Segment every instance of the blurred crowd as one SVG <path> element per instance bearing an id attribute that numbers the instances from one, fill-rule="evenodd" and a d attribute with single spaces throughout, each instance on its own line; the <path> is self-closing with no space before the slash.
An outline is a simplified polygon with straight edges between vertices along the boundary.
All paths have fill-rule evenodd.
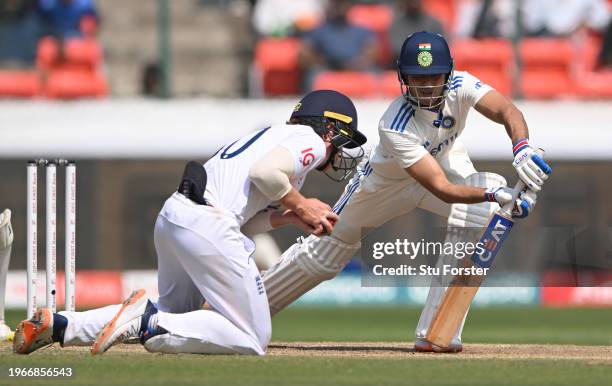
<path id="1" fill-rule="evenodd" d="M 192 28 L 195 34 L 201 34 L 202 52 L 189 56 L 195 49 L 190 40 L 184 45 L 173 37 L 178 53 L 174 58 L 173 77 L 199 71 L 217 72 L 214 56 L 226 55 L 232 66 L 222 65 L 228 79 L 241 79 L 238 86 L 228 83 L 221 93 L 260 97 L 293 95 L 318 88 L 334 88 L 356 97 L 395 96 L 399 90 L 394 72 L 395 60 L 404 40 L 410 33 L 425 30 L 442 34 L 450 41 L 457 68 L 470 71 L 505 94 L 514 97 L 543 98 L 572 96 L 612 98 L 612 0 L 249 0 L 167 0 L 170 7 L 182 10 L 173 13 L 172 29 L 181 31 L 176 36 L 186 37 L 185 28 Z M 0 0 L 0 97 L 42 97 L 62 98 L 99 97 L 108 95 L 107 81 L 102 70 L 103 51 L 97 35 L 101 20 L 94 0 Z M 120 65 L 105 63 L 115 86 L 133 78 L 135 83 L 140 83 L 143 95 L 156 95 L 160 77 L 159 59 L 143 59 L 135 64 L 127 49 L 113 53 L 118 44 L 108 49 L 112 61 L 123 55 Z M 128 8 L 134 21 L 141 20 L 137 15 L 158 7 L 161 2 L 149 1 L 138 7 L 121 7 L 120 0 L 115 3 L 99 1 L 109 23 Z M 202 17 L 186 23 L 186 3 L 196 6 L 193 12 L 220 15 L 216 23 Z M 207 78 L 199 88 L 188 86 L 190 94 L 216 89 Z M 132 74 L 116 76 L 131 65 L 143 67 L 138 80 Z M 120 43 L 122 32 L 104 31 L 108 42 Z M 243 19 L 222 18 L 240 9 L 247 9 Z M 222 33 L 236 42 L 231 46 L 218 37 Z M 251 25 L 252 36 L 244 36 L 247 32 L 239 29 Z M 137 28 L 141 41 L 152 40 Z M 158 36 L 154 25 L 147 33 Z M 204 63 L 196 68 L 186 63 Z"/>
<path id="2" fill-rule="evenodd" d="M 4 62 L 11 62 L 17 65 L 31 66 L 35 60 L 37 45 L 40 39 L 45 36 L 52 36 L 61 41 L 77 37 L 90 36 L 94 34 L 99 20 L 95 5 L 93 0 L 0 0 L 0 60 Z"/>
<path id="3" fill-rule="evenodd" d="M 254 5 L 253 16 L 253 26 L 260 39 L 294 39 L 298 41 L 298 64 L 300 72 L 300 92 L 317 86 L 316 82 L 322 72 L 343 71 L 376 72 L 393 69 L 395 60 L 404 40 L 410 33 L 425 30 L 443 34 L 452 42 L 471 40 L 492 40 L 516 42 L 525 39 L 565 39 L 575 45 L 576 41 L 588 40 L 590 44 L 596 44 L 598 52 L 594 69 L 598 70 L 612 65 L 612 33 L 610 12 L 612 1 L 599 0 L 412 0 L 378 1 L 323 0 L 257 0 Z"/>
<path id="4" fill-rule="evenodd" d="M 93 0 L 0 0 L 0 96 L 11 97 L 36 97 L 61 98 L 100 97 L 107 95 L 107 82 L 100 69 L 102 60 L 102 50 L 96 36 L 99 23 L 99 17 Z"/>

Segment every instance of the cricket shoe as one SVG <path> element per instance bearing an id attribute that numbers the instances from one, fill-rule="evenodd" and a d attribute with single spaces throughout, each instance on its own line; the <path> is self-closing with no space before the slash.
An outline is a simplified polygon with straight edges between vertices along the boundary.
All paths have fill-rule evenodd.
<path id="1" fill-rule="evenodd" d="M 13 344 L 13 351 L 17 354 L 28 354 L 41 348 L 53 344 L 53 326 L 54 318 L 51 309 L 45 308 L 40 308 L 35 313 L 31 319 L 22 321 L 17 327 L 14 337 Z"/>
<path id="2" fill-rule="evenodd" d="M 4 321 L 0 321 L 0 342 L 5 341 L 12 341 L 14 336 L 14 333 L 9 326 L 6 325 Z"/>
<path id="3" fill-rule="evenodd" d="M 140 289 L 132 293 L 123 303 L 121 308 L 112 320 L 105 325 L 98 335 L 91 349 L 92 355 L 96 355 L 101 354 L 108 350 L 113 344 L 132 342 L 138 338 L 142 344 L 151 337 L 167 332 L 162 328 L 157 328 L 157 308 L 149 300 L 144 289 Z"/>
<path id="4" fill-rule="evenodd" d="M 417 352 L 423 352 L 446 353 L 457 353 L 462 352 L 463 348 L 462 343 L 450 343 L 449 347 L 443 348 L 432 343 L 424 339 L 417 338 L 415 342 L 414 349 Z"/>

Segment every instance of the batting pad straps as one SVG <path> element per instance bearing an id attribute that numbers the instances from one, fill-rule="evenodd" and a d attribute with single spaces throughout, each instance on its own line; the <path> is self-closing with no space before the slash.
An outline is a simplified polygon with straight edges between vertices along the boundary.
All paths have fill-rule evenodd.
<path id="1" fill-rule="evenodd" d="M 320 283 L 336 276 L 360 249 L 360 243 L 349 245 L 332 237 L 326 236 L 320 238 L 312 235 L 290 247 L 281 257 L 280 261 L 263 274 L 263 279 L 268 298 L 271 315 L 275 314 L 283 309 Z"/>

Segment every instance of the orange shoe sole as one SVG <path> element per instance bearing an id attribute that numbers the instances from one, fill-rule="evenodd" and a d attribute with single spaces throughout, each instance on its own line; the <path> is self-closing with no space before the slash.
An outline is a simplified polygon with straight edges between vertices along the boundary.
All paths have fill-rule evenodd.
<path id="1" fill-rule="evenodd" d="M 143 297 L 146 293 L 144 289 L 139 289 L 141 290 L 134 291 L 122 304 L 120 309 L 112 320 L 106 324 L 100 332 L 95 341 L 91 349 L 91 354 L 95 355 L 103 353 L 100 349 L 101 344 L 108 339 L 115 327 L 116 323 L 118 319 L 121 315 L 126 307 L 132 304 L 136 301 Z"/>
<path id="2" fill-rule="evenodd" d="M 15 332 L 15 337 L 13 343 L 13 352 L 21 354 L 27 354 L 29 348 L 34 341 L 34 337 L 40 335 L 48 329 L 53 316 L 48 314 L 45 318 L 39 318 L 46 322 L 41 325 L 37 325 L 29 320 L 21 321 Z M 46 309 L 37 310 L 37 313 L 45 312 L 49 311 Z"/>

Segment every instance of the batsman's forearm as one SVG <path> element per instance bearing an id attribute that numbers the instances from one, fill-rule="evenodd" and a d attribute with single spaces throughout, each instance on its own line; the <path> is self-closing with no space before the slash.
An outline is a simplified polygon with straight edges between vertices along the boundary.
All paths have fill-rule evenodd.
<path id="1" fill-rule="evenodd" d="M 513 105 L 511 104 L 503 111 L 503 123 L 505 127 L 507 133 L 511 140 L 514 145 L 519 139 L 525 138 L 529 138 L 529 132 L 527 124 L 521 111 Z"/>
<path id="2" fill-rule="evenodd" d="M 448 183 L 436 188 L 429 190 L 437 197 L 447 203 L 466 203 L 464 204 L 480 203 L 485 201 L 485 189 L 477 187 Z"/>

